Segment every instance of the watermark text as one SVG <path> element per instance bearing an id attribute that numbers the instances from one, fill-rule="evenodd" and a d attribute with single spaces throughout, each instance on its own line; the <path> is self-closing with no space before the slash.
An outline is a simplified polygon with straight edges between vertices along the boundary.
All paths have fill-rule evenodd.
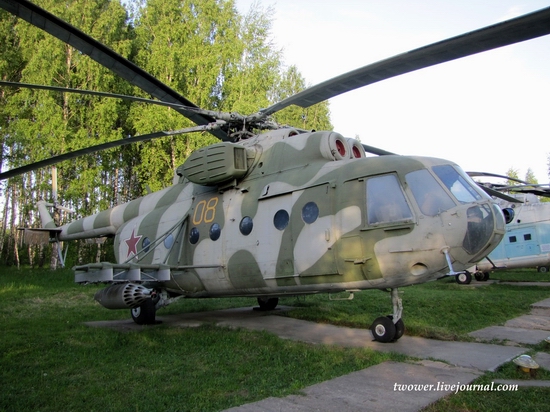
<path id="1" fill-rule="evenodd" d="M 494 391 L 518 391 L 518 384 L 497 384 L 493 382 L 486 384 L 461 384 L 460 382 L 451 384 L 443 382 L 437 382 L 437 384 L 404 384 L 394 383 L 394 391 L 399 392 L 408 392 L 431 391 L 451 392 L 456 393 L 463 391 L 483 391 L 487 392 Z"/>

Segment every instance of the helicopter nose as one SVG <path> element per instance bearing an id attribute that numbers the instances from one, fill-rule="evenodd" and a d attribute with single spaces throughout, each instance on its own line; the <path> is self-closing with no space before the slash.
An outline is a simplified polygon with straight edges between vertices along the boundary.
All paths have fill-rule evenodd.
<path id="1" fill-rule="evenodd" d="M 500 209 L 496 204 L 490 203 L 472 205 L 467 211 L 467 230 L 463 242 L 463 247 L 470 255 L 474 256 L 472 260 L 473 261 L 486 255 L 500 242 L 504 234 L 505 228 L 505 219 Z"/>

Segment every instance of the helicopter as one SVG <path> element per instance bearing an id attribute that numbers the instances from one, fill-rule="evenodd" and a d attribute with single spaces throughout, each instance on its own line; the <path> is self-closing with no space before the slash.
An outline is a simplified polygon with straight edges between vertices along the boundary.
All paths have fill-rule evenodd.
<path id="1" fill-rule="evenodd" d="M 332 131 L 314 131 L 278 125 L 269 116 L 290 105 L 309 106 L 363 86 L 426 67 L 541 36 L 550 34 L 550 7 L 404 53 L 327 80 L 250 115 L 202 110 L 154 77 L 84 33 L 31 2 L 0 0 L 0 7 L 59 38 L 157 99 L 148 102 L 169 106 L 198 125 L 186 129 L 132 137 L 68 153 L 1 173 L 0 180 L 99 150 L 168 135 L 207 131 L 219 138 L 221 142 L 196 150 L 176 170 L 172 186 L 57 227 L 48 208 L 60 206 L 40 200 L 38 207 L 42 223 L 41 229 L 26 229 L 30 234 L 43 235 L 51 242 L 104 237 L 113 237 L 116 261 L 74 266 L 75 283 L 108 283 L 94 298 L 107 309 L 128 309 L 137 324 L 156 324 L 156 311 L 180 298 L 201 298 L 247 296 L 257 298 L 260 310 L 274 310 L 282 296 L 348 292 L 351 299 L 357 290 L 376 289 L 391 292 L 392 314 L 376 318 L 370 326 L 374 339 L 384 343 L 398 340 L 404 334 L 403 307 L 398 288 L 460 274 L 491 252 L 505 235 L 504 215 L 493 199 L 454 162 L 430 157 L 396 155 Z M 130 96 L 114 96 L 106 93 L 0 81 L 1 86 L 35 88 L 138 100 Z"/>
<path id="2" fill-rule="evenodd" d="M 503 178 L 515 184 L 478 183 L 484 186 L 500 192 L 507 192 L 513 195 L 509 198 L 500 198 L 496 200 L 503 211 L 506 223 L 506 232 L 502 241 L 487 257 L 476 264 L 475 268 L 456 277 L 457 283 L 462 284 L 469 284 L 472 278 L 472 271 L 476 280 L 481 281 L 488 281 L 491 271 L 498 270 L 526 268 L 536 268 L 539 273 L 547 273 L 550 269 L 550 203 L 540 201 L 540 197 L 550 197 L 550 188 L 548 184 L 537 184 L 529 183 L 519 179 L 485 172 L 467 172 L 472 177 L 481 176 Z"/>

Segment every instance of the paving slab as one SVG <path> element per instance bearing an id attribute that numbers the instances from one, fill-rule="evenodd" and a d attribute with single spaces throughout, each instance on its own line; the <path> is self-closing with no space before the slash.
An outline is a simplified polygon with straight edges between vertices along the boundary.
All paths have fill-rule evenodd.
<path id="1" fill-rule="evenodd" d="M 210 322 L 221 326 L 271 332 L 282 338 L 317 344 L 337 345 L 345 347 L 364 347 L 379 351 L 399 353 L 422 359 L 433 359 L 447 362 L 452 365 L 487 371 L 493 371 L 499 366 L 525 352 L 524 348 L 469 342 L 441 341 L 416 337 L 404 336 L 396 342 L 390 343 L 381 343 L 374 340 L 369 329 L 349 328 L 311 322 L 283 316 L 274 316 L 272 312 L 255 311 L 250 308 L 233 309 L 205 312 L 181 314 L 158 317 L 164 324 L 176 327 L 188 327 Z M 88 322 L 88 326 L 115 328 L 121 330 L 139 330 L 150 326 L 143 326 L 137 325 L 131 320 L 115 321 Z M 274 313 L 282 313 L 291 308 L 283 307 Z"/>
<path id="2" fill-rule="evenodd" d="M 267 317 L 228 318 L 218 324 L 222 325 L 257 330 L 265 330 L 274 333 L 283 338 L 302 341 L 317 344 L 327 344 L 348 347 L 366 347 L 378 351 L 399 353 L 414 357 L 425 359 L 435 359 L 445 361 L 453 365 L 489 371 L 493 371 L 502 364 L 525 352 L 524 348 L 467 342 L 443 341 L 408 336 L 404 336 L 396 342 L 388 343 L 382 343 L 374 341 L 370 330 L 342 327 L 326 324 L 320 324 L 307 321 L 280 316 L 265 316 Z"/>
<path id="3" fill-rule="evenodd" d="M 227 318 L 231 318 L 235 317 L 240 318 L 256 317 L 283 313 L 294 308 L 282 305 L 277 307 L 274 311 L 268 312 L 261 311 L 257 308 L 249 307 L 189 313 L 182 313 L 174 315 L 157 316 L 157 323 L 177 327 L 197 327 L 203 324 L 209 323 L 213 323 L 217 324 Z M 85 322 L 86 326 L 109 328 L 124 331 L 138 331 L 146 328 L 155 327 L 155 325 L 138 325 L 130 318 L 125 319 L 110 321 L 95 321 Z"/>
<path id="4" fill-rule="evenodd" d="M 466 285 L 460 285 L 463 286 L 477 287 L 488 286 L 497 283 L 500 281 L 496 280 L 478 281 L 474 279 L 472 279 L 471 283 L 470 283 Z"/>
<path id="5" fill-rule="evenodd" d="M 483 341 L 490 341 L 495 340 L 508 341 L 520 344 L 538 344 L 548 337 L 548 331 L 502 326 L 490 326 L 470 333 L 467 335 Z"/>
<path id="6" fill-rule="evenodd" d="M 537 302 L 536 302 L 531 305 L 533 307 L 543 307 L 550 308 L 550 298 L 548 298 L 541 301 Z"/>
<path id="7" fill-rule="evenodd" d="M 503 285 L 522 286 L 533 286 L 546 287 L 550 287 L 550 282 L 516 282 L 500 281 L 499 284 Z"/>
<path id="8" fill-rule="evenodd" d="M 226 412 L 255 412 L 259 411 L 272 412 L 334 411 L 345 412 L 365 411 L 384 412 L 390 411 L 415 412 L 429 405 L 447 394 L 454 393 L 453 385 L 467 384 L 479 376 L 480 372 L 472 369 L 455 367 L 439 362 L 425 361 L 417 364 L 387 362 L 305 388 L 302 395 L 291 395 L 284 398 L 270 398 L 226 410 Z"/>
<path id="9" fill-rule="evenodd" d="M 531 315 L 520 316 L 509 320 L 503 325 L 506 327 L 516 328 L 531 329 L 550 331 L 550 317 L 535 315 Z"/>
<path id="10" fill-rule="evenodd" d="M 550 317 L 550 298 L 537 302 L 531 305 L 531 314 L 534 315 L 545 316 Z"/>
<path id="11" fill-rule="evenodd" d="M 533 358 L 537 363 L 540 367 L 545 369 L 550 370 L 550 354 L 543 352 L 537 352 L 533 357 Z"/>

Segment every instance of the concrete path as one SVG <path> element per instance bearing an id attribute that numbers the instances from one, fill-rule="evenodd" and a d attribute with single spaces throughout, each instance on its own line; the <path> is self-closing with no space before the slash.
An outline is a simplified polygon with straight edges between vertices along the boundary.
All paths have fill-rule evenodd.
<path id="1" fill-rule="evenodd" d="M 272 313 L 244 308 L 163 316 L 157 317 L 166 325 L 177 327 L 195 327 L 205 323 L 211 323 L 232 328 L 269 331 L 283 338 L 318 344 L 337 345 L 347 347 L 364 347 L 379 351 L 399 353 L 424 360 L 419 362 L 407 363 L 387 362 L 305 388 L 300 395 L 294 395 L 283 398 L 271 398 L 229 409 L 232 412 L 271 411 L 336 411 L 341 412 L 363 410 L 381 411 L 396 410 L 403 412 L 420 410 L 444 396 L 471 382 L 486 371 L 491 371 L 527 351 L 523 347 L 475 342 L 451 342 L 404 336 L 398 342 L 384 344 L 374 341 L 369 330 L 342 327 L 299 320 L 284 316 L 289 307 L 281 307 Z M 539 343 L 550 334 L 550 298 L 532 305 L 532 314 L 510 320 L 506 326 L 494 326 L 469 334 L 483 341 L 503 340 L 514 344 Z M 147 326 L 138 326 L 131 319 L 120 321 L 87 322 L 88 326 L 115 328 L 119 330 L 139 330 Z M 542 367 L 550 368 L 550 355 L 540 352 L 535 358 Z M 541 387 L 549 384 L 541 382 Z M 507 384 L 513 381 L 502 381 Z"/>
<path id="2" fill-rule="evenodd" d="M 498 340 L 515 344 L 536 344 L 541 342 L 550 336 L 550 298 L 531 305 L 531 314 L 521 316 L 509 320 L 502 326 L 492 326 L 468 334 L 480 341 L 491 341 Z"/>
<path id="3" fill-rule="evenodd" d="M 502 285 L 522 286 L 531 286 L 546 287 L 550 287 L 550 282 L 515 282 L 499 281 L 498 283 Z"/>
<path id="4" fill-rule="evenodd" d="M 373 340 L 370 330 L 335 326 L 328 324 L 322 324 L 280 316 L 237 316 L 223 319 L 217 323 L 223 326 L 269 331 L 282 338 L 318 344 L 324 344 L 348 347 L 364 347 L 379 351 L 399 353 L 422 359 L 434 359 L 447 362 L 451 365 L 476 369 L 486 371 L 493 371 L 502 364 L 525 352 L 523 348 L 467 342 L 443 341 L 408 336 L 404 336 L 396 342 L 388 343 L 381 343 Z"/>
<path id="5" fill-rule="evenodd" d="M 292 308 L 283 307 L 273 312 L 265 312 L 244 308 L 163 316 L 157 318 L 166 325 L 177 327 L 189 327 L 198 326 L 203 323 L 214 323 L 221 326 L 271 332 L 282 338 L 317 344 L 337 345 L 347 347 L 364 347 L 383 352 L 395 352 L 422 359 L 432 359 L 446 362 L 452 365 L 486 371 L 493 371 L 502 364 L 525 352 L 524 348 L 468 342 L 442 341 L 417 337 L 404 336 L 396 342 L 390 343 L 381 343 L 373 340 L 370 330 L 364 329 L 341 327 L 328 324 L 321 324 L 292 318 L 284 316 L 274 316 L 273 313 L 281 313 Z M 144 327 L 135 324 L 132 320 L 88 322 L 88 326 L 103 327 L 110 327 L 122 330 L 138 330 Z"/>
<path id="6" fill-rule="evenodd" d="M 291 395 L 284 398 L 270 398 L 226 410 L 226 412 L 282 412 L 328 411 L 349 412 L 365 411 L 382 412 L 392 411 L 407 412 L 415 412 L 429 405 L 445 395 L 454 392 L 451 388 L 473 380 L 480 372 L 469 369 L 453 367 L 439 362 L 425 361 L 415 364 L 387 362 L 305 388 L 300 395 Z"/>

